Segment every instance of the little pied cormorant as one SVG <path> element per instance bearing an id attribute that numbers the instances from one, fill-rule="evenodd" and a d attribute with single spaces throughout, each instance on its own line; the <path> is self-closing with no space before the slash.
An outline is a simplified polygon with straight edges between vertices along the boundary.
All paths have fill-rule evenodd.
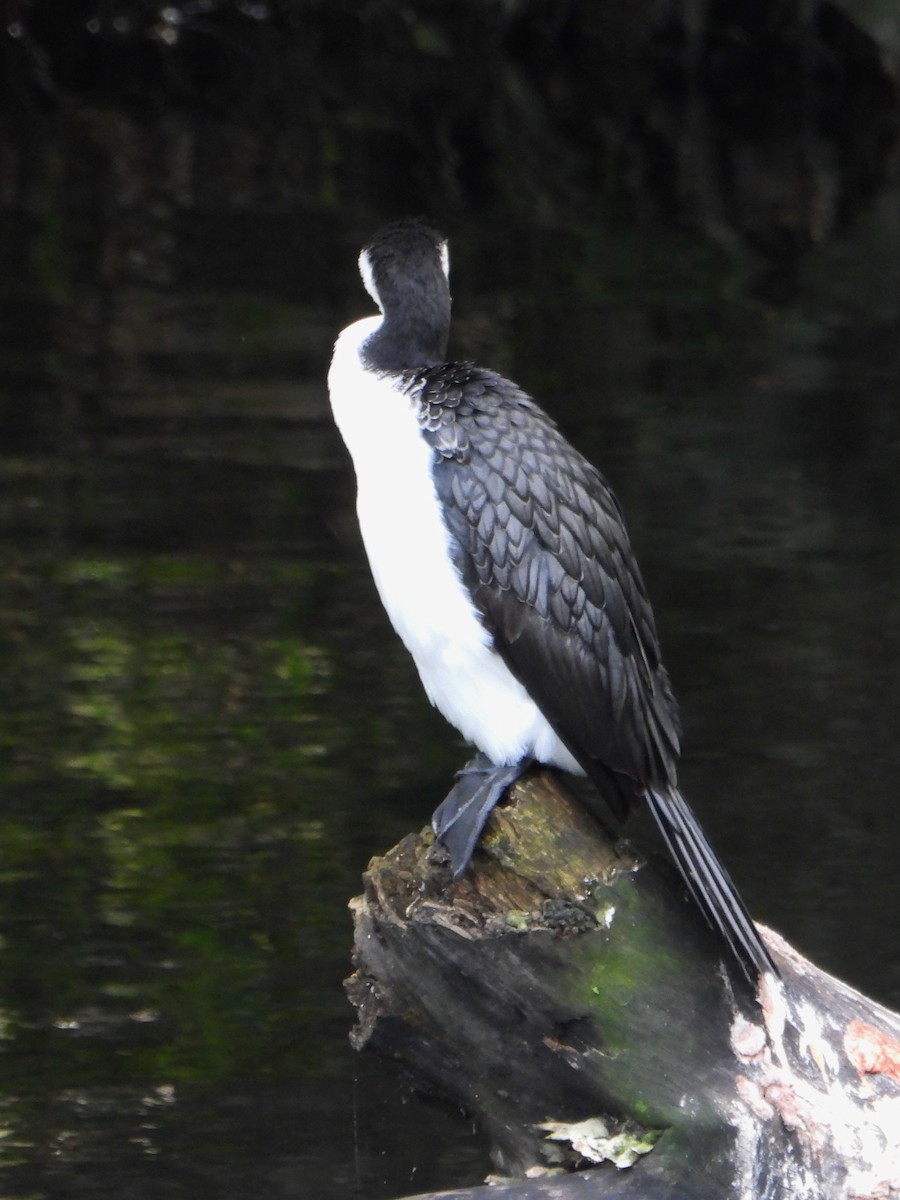
<path id="1" fill-rule="evenodd" d="M 566 441 L 543 410 L 512 382 L 489 370 L 446 359 L 451 310 L 447 242 L 422 220 L 403 220 L 383 228 L 359 255 L 361 278 L 381 314 L 354 322 L 338 336 L 328 379 L 333 415 L 355 464 L 359 522 L 375 583 L 389 617 L 414 659 L 429 699 L 481 753 L 459 773 L 457 784 L 433 815 L 436 836 L 447 848 L 456 877 L 465 870 L 488 815 L 509 784 L 533 761 L 595 779 L 609 798 L 613 780 L 622 818 L 637 798 L 644 796 L 691 893 L 750 981 L 775 967 L 737 891 L 676 785 L 680 733 L 677 708 L 659 651 L 655 622 L 617 501 L 602 475 Z"/>

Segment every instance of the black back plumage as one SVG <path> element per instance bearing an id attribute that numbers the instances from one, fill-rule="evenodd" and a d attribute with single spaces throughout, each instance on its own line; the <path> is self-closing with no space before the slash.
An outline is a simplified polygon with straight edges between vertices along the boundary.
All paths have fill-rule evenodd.
<path id="1" fill-rule="evenodd" d="M 414 374 L 407 388 L 417 400 L 423 433 L 436 452 L 434 479 L 452 541 L 456 564 L 497 650 L 586 771 L 597 763 L 646 787 L 674 785 L 679 744 L 678 711 L 659 652 L 654 618 L 615 497 L 601 474 L 565 441 L 553 422 L 531 398 L 500 375 L 466 364 L 452 364 Z"/>
<path id="2" fill-rule="evenodd" d="M 669 851 L 701 911 L 722 936 L 751 984 L 761 972 L 778 973 L 738 892 L 676 784 L 680 729 L 677 707 L 660 653 L 654 617 L 616 499 L 601 473 L 568 444 L 542 409 L 513 383 L 492 372 L 465 363 L 440 365 L 407 374 L 406 391 L 416 400 L 422 433 L 435 452 L 433 475 L 457 568 L 495 648 L 589 777 L 598 782 L 624 818 L 632 800 L 644 795 Z"/>

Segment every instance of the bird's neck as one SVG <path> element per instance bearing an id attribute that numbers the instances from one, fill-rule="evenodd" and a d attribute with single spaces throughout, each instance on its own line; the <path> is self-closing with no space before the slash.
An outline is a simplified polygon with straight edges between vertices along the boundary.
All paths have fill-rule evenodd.
<path id="1" fill-rule="evenodd" d="M 432 304 L 405 308 L 401 311 L 388 311 L 361 348 L 361 356 L 366 369 L 382 373 L 397 374 L 423 367 L 438 365 L 446 360 L 449 331 L 449 312 L 445 314 L 438 306 Z"/>

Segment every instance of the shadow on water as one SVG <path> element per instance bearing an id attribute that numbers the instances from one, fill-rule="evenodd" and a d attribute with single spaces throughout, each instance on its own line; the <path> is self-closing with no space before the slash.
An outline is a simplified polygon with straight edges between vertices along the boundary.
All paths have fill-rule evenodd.
<path id="1" fill-rule="evenodd" d="M 710 7 L 709 29 L 643 19 L 603 29 L 591 6 L 460 7 L 453 19 L 353 6 L 142 5 L 34 5 L 7 37 L 3 135 L 0 426 L 0 1123 L 0 1191 L 11 1197 L 383 1196 L 480 1181 L 489 1168 L 471 1126 L 427 1106 L 385 1065 L 352 1057 L 341 981 L 351 965 L 348 902 L 368 858 L 423 823 L 466 751 L 431 710 L 377 603 L 356 535 L 349 466 L 328 415 L 324 378 L 334 332 L 368 307 L 354 272 L 358 243 L 385 217 L 425 208 L 451 233 L 457 317 L 453 351 L 503 369 L 536 394 L 617 486 L 648 579 L 687 730 L 683 782 L 755 912 L 819 962 L 890 1005 L 900 1005 L 896 786 L 900 713 L 900 431 L 897 414 L 900 230 L 897 224 L 895 26 L 884 24 L 880 51 L 838 9 L 823 6 L 815 24 L 763 22 L 742 37 Z"/>

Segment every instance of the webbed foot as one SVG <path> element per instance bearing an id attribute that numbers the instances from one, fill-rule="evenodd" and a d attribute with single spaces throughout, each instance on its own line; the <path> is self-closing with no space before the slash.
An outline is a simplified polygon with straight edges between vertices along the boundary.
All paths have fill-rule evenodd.
<path id="1" fill-rule="evenodd" d="M 467 868 L 482 830 L 492 810 L 509 786 L 517 780 L 531 765 L 531 760 L 526 758 L 511 766 L 495 766 L 484 753 L 480 753 L 457 772 L 455 785 L 433 814 L 432 823 L 436 838 L 449 852 L 454 879 L 458 879 Z"/>

